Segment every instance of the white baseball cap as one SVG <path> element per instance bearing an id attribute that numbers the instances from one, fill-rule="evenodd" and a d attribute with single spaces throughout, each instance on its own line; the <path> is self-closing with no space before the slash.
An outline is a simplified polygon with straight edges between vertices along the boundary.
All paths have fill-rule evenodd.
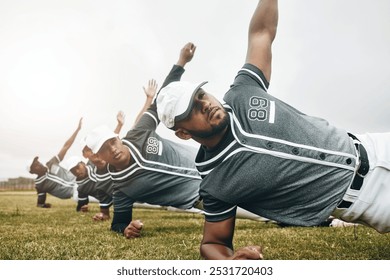
<path id="1" fill-rule="evenodd" d="M 175 126 L 175 122 L 185 119 L 190 113 L 192 109 L 194 97 L 196 93 L 207 81 L 200 83 L 193 83 L 182 81 L 175 81 L 177 82 L 172 82 L 165 87 L 161 89 L 158 95 L 157 100 L 157 108 L 158 116 L 161 122 L 168 128 L 172 128 Z"/>
<path id="2" fill-rule="evenodd" d="M 76 156 L 72 156 L 67 158 L 62 161 L 61 160 L 60 166 L 61 166 L 68 171 L 69 171 L 74 167 L 78 165 L 78 163 L 83 162 L 81 158 L 82 157 Z"/>
<path id="3" fill-rule="evenodd" d="M 85 140 L 86 146 L 90 148 L 95 155 L 100 149 L 106 141 L 112 138 L 118 137 L 118 134 L 115 133 L 109 128 L 105 125 L 98 127 L 91 131 L 91 133 L 86 136 Z"/>

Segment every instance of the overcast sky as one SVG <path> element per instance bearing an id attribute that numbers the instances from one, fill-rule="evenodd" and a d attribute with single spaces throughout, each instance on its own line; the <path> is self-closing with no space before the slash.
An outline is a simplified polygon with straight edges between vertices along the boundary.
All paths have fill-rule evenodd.
<path id="1" fill-rule="evenodd" d="M 97 125 L 106 124 L 113 128 L 116 124 L 116 113 L 122 109 L 126 115 L 126 123 L 121 136 L 130 128 L 145 99 L 142 87 L 152 78 L 161 83 L 178 57 L 181 47 L 191 40 L 198 47 L 193 61 L 187 65 L 183 80 L 209 82 L 205 89 L 221 99 L 244 62 L 246 52 L 248 24 L 257 2 L 256 0 L 200 0 L 196 1 L 178 0 L 118 0 L 114 1 L 84 0 L 0 0 L 0 178 L 24 176 L 34 178 L 25 169 L 37 154 L 44 163 L 57 153 L 76 128 L 80 117 L 84 117 L 83 127 L 67 156 L 81 155 L 80 140 Z M 321 117 L 354 133 L 390 131 L 390 0 L 365 1 L 361 0 L 288 0 L 279 2 L 279 21 L 278 32 L 273 47 L 273 68 L 270 93 L 308 114 Z M 161 126 L 158 131 L 163 135 L 176 140 L 171 132 Z"/>

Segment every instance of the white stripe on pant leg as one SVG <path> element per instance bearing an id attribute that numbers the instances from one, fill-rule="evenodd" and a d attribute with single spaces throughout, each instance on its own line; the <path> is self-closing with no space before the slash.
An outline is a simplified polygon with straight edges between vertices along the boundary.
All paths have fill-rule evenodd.
<path id="1" fill-rule="evenodd" d="M 77 202 L 78 200 L 78 189 L 77 191 L 78 186 L 76 183 L 73 187 L 73 200 Z"/>
<path id="2" fill-rule="evenodd" d="M 158 205 L 156 205 L 145 203 L 144 203 L 137 202 L 133 204 L 133 207 L 136 208 L 153 209 L 157 209 L 155 210 L 162 209 L 166 209 L 166 207 Z"/>
<path id="3" fill-rule="evenodd" d="M 95 197 L 89 196 L 88 195 L 88 199 L 90 203 L 99 203 L 99 199 L 98 201 Z"/>
<path id="4" fill-rule="evenodd" d="M 257 221 L 264 222 L 270 221 L 269 219 L 265 218 L 253 213 L 239 207 L 237 207 L 236 216 L 236 218 L 245 219 L 249 219 Z"/>

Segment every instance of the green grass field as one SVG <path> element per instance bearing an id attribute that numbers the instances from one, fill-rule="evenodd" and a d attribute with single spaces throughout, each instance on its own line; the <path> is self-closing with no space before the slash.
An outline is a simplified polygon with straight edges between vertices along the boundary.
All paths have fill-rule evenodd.
<path id="1" fill-rule="evenodd" d="M 203 216 L 195 214 L 171 212 L 163 210 L 135 209 L 133 217 L 141 219 L 144 223 L 144 230 L 142 238 L 127 240 L 122 236 L 110 231 L 110 222 L 97 223 L 92 220 L 92 215 L 98 211 L 98 204 L 90 204 L 91 211 L 87 213 L 76 213 L 75 208 L 76 203 L 72 200 L 60 200 L 49 195 L 47 201 L 54 205 L 51 209 L 36 208 L 36 192 L 0 192 L 0 259 L 5 260 L 199 260 L 199 246 L 202 235 Z M 343 228 L 316 227 L 311 228 L 293 227 L 282 228 L 272 223 L 263 223 L 246 220 L 237 220 L 234 244 L 236 248 L 256 244 L 262 245 L 265 259 L 276 260 L 390 260 L 390 234 L 382 235 L 371 229 L 363 226 Z"/>

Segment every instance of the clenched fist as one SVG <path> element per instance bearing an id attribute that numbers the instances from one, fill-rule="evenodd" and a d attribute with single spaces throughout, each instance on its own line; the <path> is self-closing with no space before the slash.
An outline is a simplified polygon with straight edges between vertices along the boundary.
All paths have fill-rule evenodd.
<path id="1" fill-rule="evenodd" d="M 143 227 L 143 223 L 139 220 L 134 220 L 130 222 L 130 223 L 126 228 L 124 231 L 124 236 L 129 239 L 132 238 L 136 238 L 141 236 L 141 231 Z"/>

